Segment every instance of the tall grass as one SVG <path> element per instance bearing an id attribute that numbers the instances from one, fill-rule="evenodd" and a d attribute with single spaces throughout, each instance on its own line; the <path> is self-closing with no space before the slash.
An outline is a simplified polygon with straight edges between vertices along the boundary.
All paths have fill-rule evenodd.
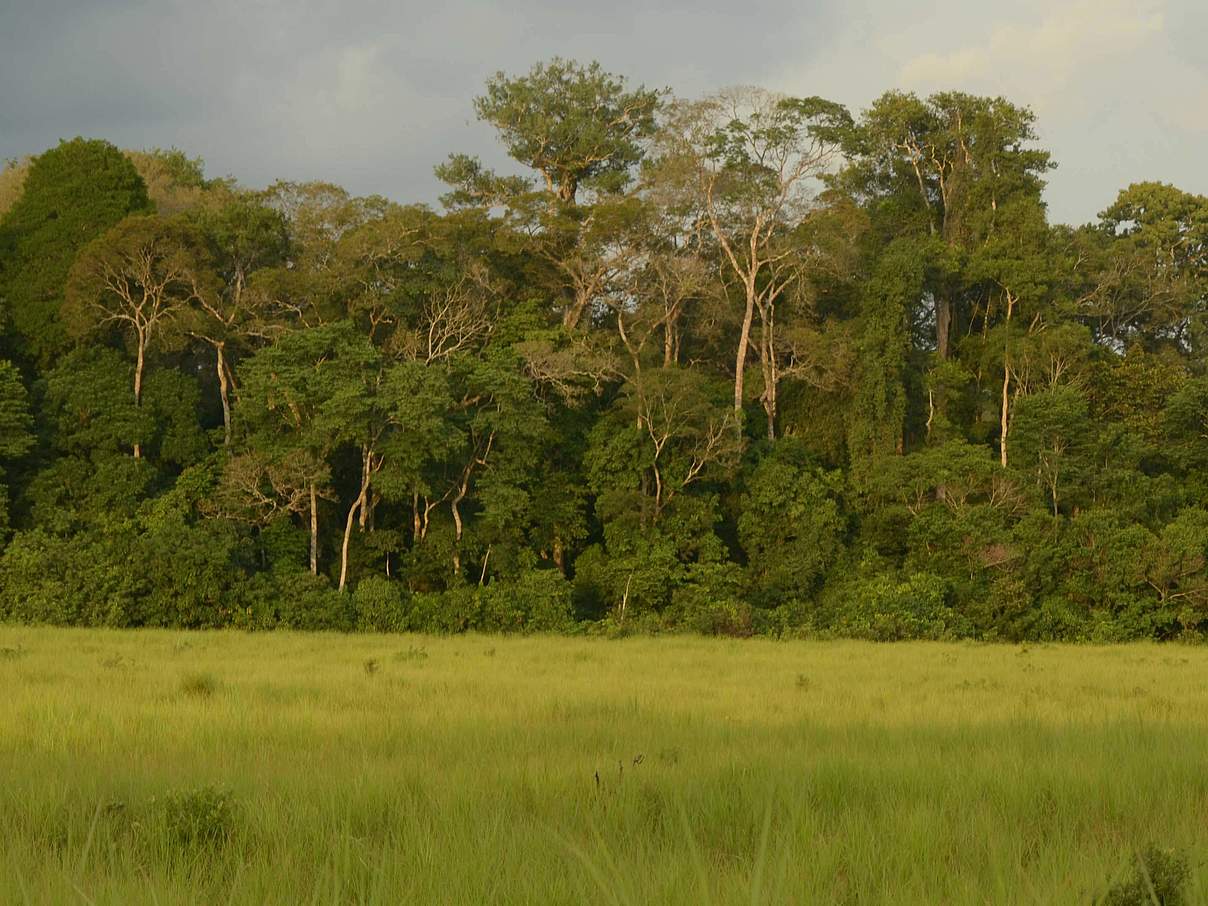
<path id="1" fill-rule="evenodd" d="M 0 903 L 162 904 L 449 903 L 753 904 L 812 903 L 1091 903 L 1133 872 L 1137 853 L 1155 846 L 1187 857 L 1187 901 L 1208 904 L 1208 649 L 1176 647 L 1015 647 L 987 645 L 733 642 L 679 638 L 622 640 L 83 631 L 2 627 L 0 647 L 18 652 L 0 662 Z"/>

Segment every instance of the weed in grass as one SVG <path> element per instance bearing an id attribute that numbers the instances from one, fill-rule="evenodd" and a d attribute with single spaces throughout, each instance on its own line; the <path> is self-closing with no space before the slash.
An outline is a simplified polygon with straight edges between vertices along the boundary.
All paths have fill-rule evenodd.
<path id="1" fill-rule="evenodd" d="M 0 647 L 0 660 L 15 660 L 23 656 L 26 652 L 19 646 L 14 647 Z"/>
<path id="2" fill-rule="evenodd" d="M 378 660 L 374 658 L 368 658 L 363 663 L 363 668 L 365 673 L 370 676 L 376 674 L 380 668 L 380 664 Z"/>
<path id="3" fill-rule="evenodd" d="M 657 757 L 660 762 L 669 765 L 674 765 L 678 763 L 680 759 L 680 751 L 678 747 L 671 747 L 659 750 Z"/>
<path id="4" fill-rule="evenodd" d="M 210 698 L 217 692 L 219 685 L 215 677 L 207 673 L 189 673 L 182 678 L 180 684 L 180 690 L 185 696 L 197 698 Z"/>
<path id="5" fill-rule="evenodd" d="M 795 684 L 797 688 L 803 691 L 808 691 L 811 686 L 811 681 L 805 674 L 797 673 Z"/>
<path id="6" fill-rule="evenodd" d="M 162 818 L 169 839 L 174 845 L 187 849 L 220 846 L 230 841 L 235 831 L 237 814 L 234 798 L 229 791 L 212 787 L 202 787 L 197 789 L 172 792 L 152 802 L 152 810 Z"/>
<path id="7" fill-rule="evenodd" d="M 1186 888 L 1191 872 L 1187 856 L 1180 852 L 1151 845 L 1136 855 L 1132 863 L 1130 875 L 1115 884 L 1099 902 L 1103 906 L 1184 906 L 1190 902 Z"/>
<path id="8" fill-rule="evenodd" d="M 422 661 L 428 658 L 427 648 L 411 645 L 404 651 L 395 652 L 394 660 L 403 662 L 410 661 Z"/>

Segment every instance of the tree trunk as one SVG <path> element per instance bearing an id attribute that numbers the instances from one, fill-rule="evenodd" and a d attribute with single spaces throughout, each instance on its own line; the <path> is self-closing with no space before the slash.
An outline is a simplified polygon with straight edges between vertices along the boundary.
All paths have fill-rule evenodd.
<path id="1" fill-rule="evenodd" d="M 1005 469 L 1008 464 L 1009 397 L 1010 370 L 1009 347 L 1011 319 L 1015 300 L 1008 291 L 1004 343 L 1003 376 L 1001 395 L 1000 431 L 1000 458 L 1001 466 Z"/>
<path id="2" fill-rule="evenodd" d="M 760 309 L 761 325 L 760 359 L 761 369 L 764 381 L 764 389 L 762 401 L 767 423 L 767 437 L 770 441 L 775 440 L 776 432 L 775 428 L 777 409 L 778 375 L 775 361 L 773 309 L 769 303 Z"/>
<path id="3" fill-rule="evenodd" d="M 145 336 L 140 332 L 138 336 L 136 366 L 134 378 L 134 395 L 136 408 L 141 408 L 141 398 L 143 375 L 145 364 Z M 136 460 L 141 459 L 141 444 L 137 442 L 133 446 L 133 455 Z"/>
<path id="4" fill-rule="evenodd" d="M 231 410 L 229 392 L 229 383 L 224 348 L 224 343 L 215 343 L 217 366 L 217 374 L 224 421 L 224 446 L 229 447 L 231 442 Z"/>
<path id="5" fill-rule="evenodd" d="M 367 495 L 366 499 L 361 508 L 358 521 L 361 530 L 370 532 L 374 531 L 376 507 L 381 499 L 381 495 L 375 492 Z"/>
<path id="6" fill-rule="evenodd" d="M 581 319 L 586 303 L 576 298 L 569 306 L 564 309 L 562 320 L 564 328 L 569 331 L 576 330 Z"/>
<path id="7" fill-rule="evenodd" d="M 370 478 L 373 473 L 373 452 L 371 448 L 361 452 L 361 488 L 352 505 L 348 507 L 348 517 L 344 522 L 344 540 L 339 551 L 339 586 L 338 591 L 344 591 L 344 587 L 348 582 L 348 547 L 353 538 L 353 527 L 356 523 L 356 511 L 365 512 L 365 503 L 370 487 Z"/>
<path id="8" fill-rule="evenodd" d="M 318 524 L 317 501 L 317 485 L 312 481 L 309 487 L 310 509 L 310 568 L 312 575 L 318 576 Z"/>
<path id="9" fill-rule="evenodd" d="M 464 485 L 451 501 L 451 510 L 455 525 L 455 542 L 452 559 L 454 575 L 461 575 L 460 545 L 463 533 L 463 523 L 459 511 L 460 502 L 464 499 L 466 491 Z"/>
<path id="10" fill-rule="evenodd" d="M 1005 469 L 1008 465 L 1008 448 L 1007 443 L 1009 424 L 1009 380 L 1010 372 L 1009 365 L 1004 361 L 1003 377 L 1001 397 L 1000 432 L 1000 458 L 1001 466 Z"/>
<path id="11" fill-rule="evenodd" d="M 936 299 L 936 332 L 937 354 L 940 360 L 947 360 L 950 356 L 950 337 L 953 313 L 952 304 L 948 299 Z"/>
<path id="12" fill-rule="evenodd" d="M 741 415 L 743 408 L 743 394 L 745 366 L 754 314 L 755 302 L 755 292 L 753 280 L 749 280 L 747 286 L 745 311 L 736 356 L 736 366 L 734 397 L 734 407 L 736 414 Z"/>

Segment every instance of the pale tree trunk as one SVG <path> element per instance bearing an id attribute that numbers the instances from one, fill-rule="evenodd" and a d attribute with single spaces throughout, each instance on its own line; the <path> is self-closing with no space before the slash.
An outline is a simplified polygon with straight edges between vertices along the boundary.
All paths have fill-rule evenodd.
<path id="1" fill-rule="evenodd" d="M 463 533 L 463 524 L 460 514 L 459 506 L 467 491 L 464 484 L 451 501 L 451 510 L 455 525 L 455 544 L 453 554 L 453 570 L 455 575 L 460 575 L 461 570 L 460 546 Z"/>
<path id="2" fill-rule="evenodd" d="M 564 310 L 562 319 L 564 328 L 570 331 L 577 329 L 584 310 L 586 306 L 586 302 L 577 298 Z"/>
<path id="3" fill-rule="evenodd" d="M 359 526 L 362 531 L 373 532 L 375 525 L 375 515 L 376 507 L 381 499 L 380 494 L 374 492 L 367 495 L 366 499 L 361 508 L 358 519 Z"/>
<path id="4" fill-rule="evenodd" d="M 1003 378 L 1001 394 L 1000 431 L 1000 459 L 1002 468 L 1006 468 L 1008 464 L 1009 397 L 1009 389 L 1011 369 L 1009 355 L 1010 325 L 1015 299 L 1009 292 L 1007 296 L 1006 329 L 1004 342 Z"/>
<path id="5" fill-rule="evenodd" d="M 139 331 L 137 339 L 137 351 L 136 366 L 134 378 L 134 395 L 136 408 L 140 408 L 145 359 L 146 338 L 143 332 Z M 136 460 L 141 459 L 141 444 L 136 442 L 133 446 L 133 455 Z"/>
<path id="6" fill-rule="evenodd" d="M 363 459 L 362 480 L 358 495 L 350 507 L 347 515 L 341 551 L 341 564 L 338 590 L 342 592 L 346 587 L 348 568 L 348 559 L 351 535 L 355 524 L 358 511 L 364 512 L 373 470 L 372 466 L 373 458 L 372 449 L 365 449 L 363 453 Z"/>
<path id="7" fill-rule="evenodd" d="M 743 408 L 744 373 L 754 314 L 755 302 L 755 290 L 753 276 L 747 280 L 746 293 L 746 303 L 736 356 L 736 369 L 734 391 L 734 407 L 736 414 L 741 415 Z"/>
<path id="8" fill-rule="evenodd" d="M 224 445 L 229 447 L 231 442 L 231 423 L 230 384 L 228 376 L 228 368 L 225 357 L 224 342 L 215 343 L 217 366 L 217 374 L 224 421 Z"/>
<path id="9" fill-rule="evenodd" d="M 309 487 L 310 509 L 310 570 L 313 575 L 318 576 L 318 534 L 317 489 L 316 484 L 312 481 Z"/>
<path id="10" fill-rule="evenodd" d="M 761 369 L 764 381 L 764 391 L 762 397 L 762 404 L 765 411 L 767 426 L 767 436 L 769 440 L 775 440 L 776 432 L 775 428 L 777 409 L 778 375 L 776 366 L 774 342 L 774 310 L 770 302 L 760 308 L 761 324 L 760 353 Z"/>

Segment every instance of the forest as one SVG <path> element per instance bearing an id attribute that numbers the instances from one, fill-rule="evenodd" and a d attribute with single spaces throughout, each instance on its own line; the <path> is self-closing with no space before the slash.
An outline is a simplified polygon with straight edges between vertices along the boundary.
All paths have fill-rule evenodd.
<path id="1" fill-rule="evenodd" d="M 1109 199 L 1093 224 L 1050 224 L 1042 195 L 1053 162 L 1032 111 L 1000 97 L 887 92 L 858 113 L 827 100 L 742 87 L 684 100 L 589 64 L 554 58 L 520 74 L 497 73 L 471 103 L 514 164 L 499 171 L 457 152 L 435 168 L 447 191 L 438 207 L 354 195 L 328 182 L 281 182 L 256 190 L 210 175 L 184 150 L 129 151 L 81 137 L 7 165 L 0 177 L 0 484 L 0 621 L 114 627 L 625 633 L 690 632 L 738 636 L 1105 641 L 1201 637 L 1208 615 L 1208 198 L 1158 181 L 1137 181 Z"/>

